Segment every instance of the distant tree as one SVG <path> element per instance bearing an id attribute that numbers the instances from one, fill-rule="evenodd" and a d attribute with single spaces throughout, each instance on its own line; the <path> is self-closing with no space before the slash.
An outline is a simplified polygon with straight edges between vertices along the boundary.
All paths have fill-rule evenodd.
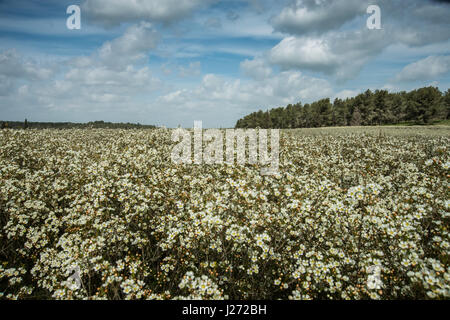
<path id="1" fill-rule="evenodd" d="M 351 126 L 360 126 L 362 121 L 362 117 L 358 107 L 356 107 L 352 115 L 352 119 L 350 123 Z"/>
<path id="2" fill-rule="evenodd" d="M 348 124 L 347 120 L 348 114 L 347 116 L 348 110 L 343 100 L 337 98 L 334 100 L 333 107 L 333 124 L 337 126 L 345 126 Z"/>
<path id="3" fill-rule="evenodd" d="M 264 117 L 265 121 L 264 120 L 265 124 L 265 125 L 262 127 L 267 129 L 272 128 L 272 121 L 271 116 L 269 111 L 268 109 L 265 113 Z"/>
<path id="4" fill-rule="evenodd" d="M 388 98 L 387 107 L 389 110 L 391 114 L 392 119 L 391 123 L 397 123 L 405 121 L 407 116 L 406 111 L 406 99 L 404 98 L 405 92 L 401 92 L 401 93 L 390 94 Z"/>
<path id="5" fill-rule="evenodd" d="M 408 96 L 409 101 L 407 107 L 408 119 L 414 121 L 419 124 L 426 124 L 430 123 L 437 111 L 442 98 L 442 94 L 437 88 L 431 87 L 426 87 L 410 92 Z"/>
<path id="6" fill-rule="evenodd" d="M 253 128 L 257 126 L 264 128 L 288 128 L 334 126 L 342 126 L 351 125 L 355 126 L 393 124 L 406 121 L 421 124 L 428 124 L 437 120 L 446 119 L 450 116 L 450 89 L 443 95 L 438 88 L 426 87 L 408 92 L 390 93 L 385 90 L 367 91 L 354 97 L 343 100 L 337 99 L 331 104 L 329 99 L 324 99 L 304 105 L 300 103 L 287 105 L 286 108 L 280 107 L 269 110 L 265 112 L 259 111 L 250 114 L 237 121 L 236 128 Z"/>
<path id="7" fill-rule="evenodd" d="M 448 89 L 443 97 L 443 105 L 445 112 L 445 119 L 448 119 L 450 116 L 450 89 Z"/>
<path id="8" fill-rule="evenodd" d="M 24 129 L 27 129 L 28 127 L 28 122 L 26 118 L 24 121 Z"/>
<path id="9" fill-rule="evenodd" d="M 332 118 L 332 110 L 333 106 L 332 105 L 329 98 L 325 99 L 323 99 L 319 101 L 318 101 L 317 105 L 319 117 L 318 126 L 320 127 L 327 126 L 331 126 L 333 125 Z"/>

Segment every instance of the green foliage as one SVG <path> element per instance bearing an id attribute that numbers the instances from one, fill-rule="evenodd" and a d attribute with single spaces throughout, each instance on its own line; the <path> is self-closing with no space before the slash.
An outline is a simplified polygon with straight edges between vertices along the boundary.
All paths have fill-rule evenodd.
<path id="1" fill-rule="evenodd" d="M 443 94 L 436 87 L 426 87 L 408 92 L 390 93 L 385 90 L 367 91 L 355 97 L 344 100 L 336 98 L 332 104 L 329 99 L 323 99 L 303 106 L 300 102 L 294 105 L 290 104 L 286 108 L 281 107 L 269 110 L 265 112 L 259 111 L 246 116 L 237 122 L 236 128 L 277 128 L 281 129 L 350 126 L 396 125 L 401 123 L 420 124 L 429 124 L 448 119 L 450 112 L 450 89 Z"/>

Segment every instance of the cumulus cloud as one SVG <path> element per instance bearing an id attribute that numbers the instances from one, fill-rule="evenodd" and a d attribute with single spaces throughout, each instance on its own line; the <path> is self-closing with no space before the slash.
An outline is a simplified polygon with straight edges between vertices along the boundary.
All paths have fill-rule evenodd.
<path id="1" fill-rule="evenodd" d="M 435 43 L 446 41 L 450 38 L 450 21 L 448 17 L 450 14 L 450 5 L 437 2 L 413 0 L 409 1 L 393 1 L 383 0 L 381 5 L 382 15 L 382 24 L 391 28 L 390 36 L 394 42 L 402 43 L 411 46 L 423 46 Z"/>
<path id="2" fill-rule="evenodd" d="M 194 61 L 196 62 L 191 62 L 187 67 L 181 66 L 178 67 L 179 71 L 178 75 L 181 77 L 185 77 L 198 76 L 201 74 L 201 62 L 199 61 Z"/>
<path id="3" fill-rule="evenodd" d="M 106 68 L 107 67 L 95 67 L 83 69 L 75 68 L 69 70 L 65 75 L 65 79 L 73 83 L 74 82 L 87 86 L 96 86 L 97 88 L 104 87 L 108 87 L 116 93 L 123 88 L 141 88 L 146 87 L 153 83 L 154 84 L 158 82 L 156 79 L 152 79 L 151 73 L 148 67 L 137 68 L 130 65 L 124 70 L 118 71 Z"/>
<path id="4" fill-rule="evenodd" d="M 195 9 L 202 5 L 211 3 L 213 0 L 163 0 L 165 1 L 155 0 L 85 0 L 82 4 L 82 10 L 87 13 L 91 21 L 97 22 L 106 25 L 117 25 L 126 22 L 137 22 L 142 20 L 169 23 L 183 18 L 190 14 Z"/>
<path id="5" fill-rule="evenodd" d="M 276 16 L 272 20 L 273 27 L 278 31 L 299 35 L 303 35 L 313 33 L 321 33 L 339 28 L 345 23 L 355 18 L 356 16 L 366 14 L 367 1 L 355 0 L 298 0 L 284 9 Z"/>
<path id="6" fill-rule="evenodd" d="M 124 35 L 112 41 L 108 41 L 100 48 L 99 53 L 101 60 L 111 63 L 117 64 L 117 59 L 121 59 L 122 56 L 132 62 L 144 58 L 148 51 L 155 48 L 159 39 L 159 35 L 152 27 L 150 23 L 141 22 L 140 24 L 129 27 L 124 34 Z"/>
<path id="7" fill-rule="evenodd" d="M 395 44 L 401 44 L 411 47 L 422 47 L 433 44 L 442 43 L 450 39 L 450 6 L 435 2 L 428 2 L 415 0 L 407 1 L 395 1 L 381 0 L 377 2 L 381 9 L 382 30 L 368 30 L 365 25 L 366 9 L 370 1 L 348 0 L 297 0 L 285 8 L 271 20 L 275 30 L 290 34 L 269 51 L 269 59 L 271 63 L 278 65 L 285 69 L 309 70 L 334 76 L 337 80 L 348 80 L 357 76 L 362 67 L 385 50 L 389 46 Z M 346 22 L 353 21 L 361 24 L 359 28 L 351 30 L 342 27 Z M 353 20 L 361 15 L 359 20 Z"/>
<path id="8" fill-rule="evenodd" d="M 410 64 L 405 67 L 396 75 L 395 79 L 398 81 L 406 81 L 429 80 L 433 80 L 440 76 L 444 75 L 450 72 L 450 56 L 430 56 L 424 59 L 415 62 Z"/>
<path id="9" fill-rule="evenodd" d="M 25 59 L 16 49 L 11 49 L 0 52 L 0 96 L 4 97 L 7 96 L 13 96 L 18 93 L 18 85 L 22 82 L 40 82 L 48 80 L 55 74 L 57 67 L 53 66 L 45 66 L 38 62 L 31 59 Z"/>
<path id="10" fill-rule="evenodd" d="M 1 76 L 14 78 L 47 79 L 51 76 L 53 72 L 50 68 L 41 66 L 37 63 L 31 60 L 27 60 L 22 57 L 15 49 L 11 49 L 0 53 L 0 74 Z"/>
<path id="11" fill-rule="evenodd" d="M 39 109 L 53 112 L 70 111 L 83 113 L 102 112 L 108 113 L 114 110 L 125 110 L 129 112 L 142 105 L 139 99 L 161 88 L 161 81 L 152 75 L 147 60 L 149 51 L 156 47 L 158 40 L 158 35 L 149 23 L 143 22 L 129 27 L 122 36 L 107 42 L 89 56 L 82 56 L 70 59 L 61 64 L 60 73 L 54 73 L 40 66 L 37 62 L 24 60 L 14 49 L 0 54 L 0 95 L 4 96 L 9 95 L 12 101 L 11 105 L 16 105 L 19 109 L 33 107 Z M 18 89 L 9 79 L 18 78 L 23 84 Z M 35 112 L 28 109 L 27 114 Z M 15 93 L 10 92 L 15 89 Z"/>
<path id="12" fill-rule="evenodd" d="M 348 89 L 340 91 L 334 95 L 333 100 L 337 98 L 338 99 L 345 100 L 345 99 L 354 97 L 361 93 L 359 90 L 349 90 Z"/>
<path id="13" fill-rule="evenodd" d="M 296 0 L 289 5 L 283 8 L 280 13 L 272 18 L 271 22 L 275 30 L 287 33 L 291 35 L 303 36 L 308 34 L 320 35 L 329 31 L 337 31 L 345 24 L 357 18 L 361 18 L 361 27 L 365 28 L 365 19 L 369 17 L 366 11 L 369 5 L 377 4 L 381 10 L 381 15 L 382 25 L 387 25 L 401 29 L 416 30 L 416 35 L 424 41 L 423 34 L 436 40 L 429 41 L 439 41 L 439 36 L 433 31 L 447 29 L 444 33 L 448 35 L 450 31 L 448 29 L 450 23 L 448 16 L 450 12 L 450 6 L 437 1 L 410 0 L 406 1 L 378 0 L 377 2 L 365 0 Z"/>
<path id="14" fill-rule="evenodd" d="M 144 62 L 148 55 L 149 51 L 156 48 L 159 38 L 159 34 L 155 31 L 150 23 L 142 22 L 138 24 L 130 26 L 123 35 L 111 41 L 105 42 L 94 54 L 89 57 L 78 57 L 72 60 L 72 64 L 77 67 L 87 67 L 93 65 L 93 64 L 105 66 L 112 69 L 123 69 L 130 65 L 138 63 Z"/>
<path id="15" fill-rule="evenodd" d="M 401 43 L 407 45 L 411 47 L 419 47 L 432 44 L 446 41 L 450 39 L 450 26 L 440 25 L 409 26 L 405 25 L 396 29 L 391 32 L 391 43 Z M 447 13 L 450 14 L 450 11 Z"/>
<path id="16" fill-rule="evenodd" d="M 159 36 L 150 23 L 142 22 L 128 28 L 122 36 L 104 43 L 98 50 L 88 57 L 77 57 L 69 62 L 70 69 L 65 73 L 63 80 L 59 80 L 54 83 L 55 92 L 63 92 L 69 90 L 77 90 L 84 99 L 93 103 L 109 102 L 107 103 L 130 101 L 133 95 L 150 92 L 160 87 L 161 81 L 153 76 L 147 64 L 148 53 L 157 46 Z"/>
<path id="17" fill-rule="evenodd" d="M 63 74 L 46 81 L 28 81 L 18 89 L 16 93 L 10 96 L 13 100 L 13 105 L 20 109 L 32 107 L 27 113 L 32 114 L 40 110 L 50 111 L 56 113 L 70 111 L 77 112 L 76 118 L 101 111 L 106 117 L 111 112 L 120 110 L 126 114 L 143 105 L 140 100 L 144 96 L 150 95 L 156 90 L 161 88 L 161 81 L 153 76 L 148 67 L 129 66 L 125 69 L 120 71 L 107 68 L 103 66 L 92 66 L 84 68 L 70 68 Z"/>
<path id="18" fill-rule="evenodd" d="M 346 80 L 354 77 L 367 62 L 385 48 L 386 44 L 385 32 L 382 30 L 376 32 L 372 32 L 368 30 L 353 32 L 329 33 L 320 37 L 297 37 L 291 36 L 284 39 L 270 51 L 269 56 L 270 61 L 286 69 L 306 69 L 323 73 L 329 75 L 334 75 L 337 79 Z"/>
<path id="19" fill-rule="evenodd" d="M 0 75 L 0 96 L 4 96 L 10 93 L 13 87 L 13 83 L 12 83 L 11 79 L 1 74 Z"/>
<path id="20" fill-rule="evenodd" d="M 243 71 L 245 75 L 257 80 L 261 80 L 265 79 L 271 75 L 272 73 L 272 69 L 265 60 L 261 58 L 256 58 L 258 59 L 249 60 L 247 59 L 242 62 L 241 61 L 240 67 L 242 71 Z"/>
<path id="21" fill-rule="evenodd" d="M 157 102 L 162 104 L 177 111 L 184 112 L 188 111 L 198 115 L 195 111 L 202 110 L 202 113 L 216 114 L 218 124 L 224 117 L 224 112 L 234 114 L 241 112 L 243 113 L 253 111 L 258 108 L 271 108 L 275 106 L 282 106 L 300 101 L 312 101 L 332 95 L 333 91 L 326 80 L 311 77 L 304 75 L 300 72 L 292 71 L 286 71 L 259 81 L 255 80 L 243 81 L 239 79 L 230 79 L 214 74 L 208 74 L 204 76 L 200 84 L 192 89 L 186 89 L 176 90 L 160 97 Z"/>

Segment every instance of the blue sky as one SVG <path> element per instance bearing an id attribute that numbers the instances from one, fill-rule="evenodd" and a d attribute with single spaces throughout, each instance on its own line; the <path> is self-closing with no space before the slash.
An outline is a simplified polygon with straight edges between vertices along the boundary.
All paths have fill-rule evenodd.
<path id="1" fill-rule="evenodd" d="M 202 120 L 205 127 L 233 127 L 238 119 L 248 113 L 298 102 L 307 103 L 323 98 L 350 97 L 369 89 L 406 90 L 431 85 L 447 91 L 450 81 L 450 4 L 446 1 L 416 0 L 294 0 L 278 1 L 256 0 L 46 0 L 0 0 L 0 120 L 57 121 L 85 122 L 98 120 L 192 127 L 194 120 Z M 68 5 L 79 5 L 81 9 L 81 30 L 69 30 L 66 26 Z M 381 29 L 368 30 L 366 20 L 371 16 L 365 11 L 370 4 L 377 4 L 381 10 Z"/>

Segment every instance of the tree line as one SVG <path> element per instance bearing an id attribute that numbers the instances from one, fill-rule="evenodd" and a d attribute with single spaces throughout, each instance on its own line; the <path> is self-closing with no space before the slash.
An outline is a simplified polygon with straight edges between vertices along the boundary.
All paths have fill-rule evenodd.
<path id="1" fill-rule="evenodd" d="M 332 104 L 329 98 L 303 105 L 301 102 L 265 111 L 261 110 L 250 114 L 237 121 L 235 128 L 275 128 L 280 129 L 326 127 L 339 126 L 365 126 L 407 124 L 429 124 L 448 119 L 450 115 L 450 88 L 443 94 L 438 88 L 429 86 L 408 92 L 389 93 L 385 90 L 367 91 L 352 98 L 342 99 L 336 98 Z"/>
<path id="2" fill-rule="evenodd" d="M 157 127 L 153 125 L 146 125 L 130 123 L 114 123 L 102 121 L 96 121 L 85 123 L 59 122 L 29 122 L 26 118 L 24 122 L 18 121 L 0 121 L 2 129 L 8 128 L 17 129 L 26 129 L 30 128 L 39 129 L 82 129 L 93 128 L 98 129 L 102 128 L 119 129 L 152 129 Z"/>

